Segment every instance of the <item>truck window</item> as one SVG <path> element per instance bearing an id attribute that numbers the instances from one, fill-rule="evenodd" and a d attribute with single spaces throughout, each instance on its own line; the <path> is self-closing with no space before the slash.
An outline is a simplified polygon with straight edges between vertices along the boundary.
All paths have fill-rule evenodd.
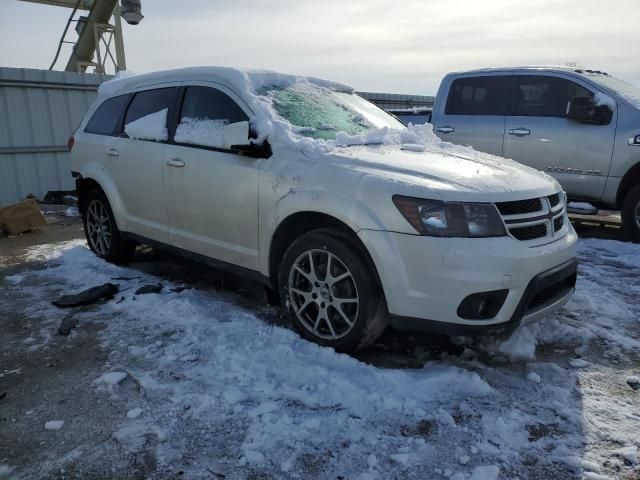
<path id="1" fill-rule="evenodd" d="M 572 81 L 557 77 L 536 75 L 537 76 L 516 76 L 515 79 L 513 115 L 522 116 L 565 117 L 570 100 L 579 97 L 593 98 L 593 93 Z"/>
<path id="2" fill-rule="evenodd" d="M 483 76 L 479 77 L 468 77 L 456 79 L 452 84 L 446 106 L 445 113 L 448 115 L 505 115 L 507 102 L 507 92 L 510 77 L 506 76 Z"/>
<path id="3" fill-rule="evenodd" d="M 96 110 L 87 124 L 85 128 L 85 132 L 94 134 L 110 136 L 117 135 L 116 129 L 128 102 L 130 96 L 128 94 L 106 99 Z"/>

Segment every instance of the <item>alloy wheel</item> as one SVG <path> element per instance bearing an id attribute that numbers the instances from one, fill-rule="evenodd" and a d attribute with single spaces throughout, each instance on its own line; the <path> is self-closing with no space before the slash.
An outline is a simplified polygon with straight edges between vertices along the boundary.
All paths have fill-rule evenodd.
<path id="1" fill-rule="evenodd" d="M 354 326 L 358 316 L 359 302 L 357 287 L 352 273 L 338 257 L 329 251 L 314 249 L 303 253 L 296 259 L 291 268 L 288 281 L 289 298 L 296 316 L 305 328 L 317 337 L 328 340 L 337 340 L 348 334 Z"/>
<path id="2" fill-rule="evenodd" d="M 107 210 L 101 201 L 97 200 L 93 200 L 89 205 L 87 211 L 87 215 L 86 226 L 89 240 L 93 249 L 101 256 L 105 257 L 111 248 L 112 234 L 111 224 Z"/>

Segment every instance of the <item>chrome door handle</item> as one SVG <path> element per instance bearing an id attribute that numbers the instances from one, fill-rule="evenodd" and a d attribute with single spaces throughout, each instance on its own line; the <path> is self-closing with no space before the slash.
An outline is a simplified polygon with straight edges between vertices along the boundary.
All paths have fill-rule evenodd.
<path id="1" fill-rule="evenodd" d="M 118 150 L 112 148 L 107 151 L 107 155 L 110 156 L 116 157 L 120 155 L 119 154 Z"/>
<path id="2" fill-rule="evenodd" d="M 520 127 L 521 128 L 517 128 L 509 129 L 509 133 L 510 135 L 521 136 L 525 136 L 530 134 L 531 133 L 529 129 Z"/>
<path id="3" fill-rule="evenodd" d="M 436 128 L 436 130 L 437 132 L 447 134 L 454 132 L 454 128 L 450 126 L 440 126 Z"/>
<path id="4" fill-rule="evenodd" d="M 177 168 L 181 168 L 185 166 L 185 162 L 179 159 L 175 158 L 167 161 L 166 164 L 169 166 Z"/>

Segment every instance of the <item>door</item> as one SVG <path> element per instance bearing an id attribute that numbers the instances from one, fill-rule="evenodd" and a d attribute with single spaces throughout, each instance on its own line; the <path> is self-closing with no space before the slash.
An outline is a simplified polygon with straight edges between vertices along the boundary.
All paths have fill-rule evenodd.
<path id="1" fill-rule="evenodd" d="M 178 87 L 171 87 L 140 91 L 135 94 L 126 112 L 120 137 L 116 138 L 108 153 L 113 177 L 123 202 L 126 230 L 151 239 L 166 243 L 169 239 L 169 223 L 164 201 L 164 172 L 165 150 L 168 138 L 167 120 L 174 112 Z"/>
<path id="2" fill-rule="evenodd" d="M 248 109 L 235 94 L 221 86 L 217 88 L 206 86 L 188 86 L 185 90 L 173 144 L 168 145 L 165 157 L 165 194 L 167 211 L 169 216 L 171 243 L 181 248 L 229 263 L 251 269 L 258 270 L 258 191 L 260 160 L 243 155 L 239 152 L 224 148 L 222 131 L 225 125 L 249 120 Z"/>
<path id="3" fill-rule="evenodd" d="M 504 156 L 546 172 L 555 177 L 561 184 L 570 197 L 584 199 L 599 200 L 603 192 L 611 160 L 615 135 L 615 116 L 608 125 L 582 124 L 567 118 L 567 111 L 569 103 L 573 98 L 586 97 L 593 99 L 595 93 L 586 86 L 560 76 L 538 75 L 515 75 L 513 79 L 513 84 L 509 114 L 506 118 L 505 133 Z"/>
<path id="4" fill-rule="evenodd" d="M 451 84 L 446 104 L 443 111 L 438 112 L 437 122 L 434 126 L 435 133 L 443 140 L 458 144 L 472 147 L 478 150 L 497 155 L 502 155 L 505 117 L 507 102 L 507 92 L 509 85 L 509 75 L 491 75 L 457 78 Z"/>

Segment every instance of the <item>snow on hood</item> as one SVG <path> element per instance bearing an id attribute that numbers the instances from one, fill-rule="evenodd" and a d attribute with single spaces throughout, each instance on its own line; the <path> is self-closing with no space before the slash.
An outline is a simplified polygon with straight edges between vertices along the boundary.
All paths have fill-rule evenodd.
<path id="1" fill-rule="evenodd" d="M 415 126 L 411 125 L 404 131 L 373 131 L 366 140 L 376 140 L 377 145 L 366 145 L 367 141 L 356 141 L 355 145 L 348 147 L 336 147 L 331 150 L 329 158 L 335 165 L 348 167 L 369 174 L 419 186 L 438 191 L 445 200 L 477 200 L 477 193 L 492 193 L 492 201 L 500 201 L 500 194 L 504 194 L 506 200 L 511 200 L 514 192 L 518 192 L 523 199 L 553 194 L 561 189 L 556 180 L 544 173 L 511 160 L 477 151 L 471 148 L 444 142 L 434 135 L 430 124 Z M 306 149 L 305 155 L 320 159 L 320 154 L 327 154 L 317 149 Z M 469 194 L 468 198 L 460 196 L 465 193 Z"/>

